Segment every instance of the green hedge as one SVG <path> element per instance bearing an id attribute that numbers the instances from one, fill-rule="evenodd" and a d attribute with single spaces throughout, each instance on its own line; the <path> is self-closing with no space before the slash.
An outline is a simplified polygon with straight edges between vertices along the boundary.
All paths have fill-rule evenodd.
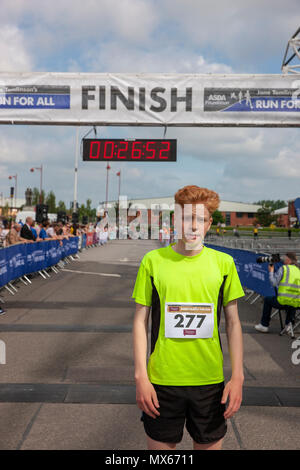
<path id="1" fill-rule="evenodd" d="M 275 227 L 274 229 L 270 229 L 269 227 L 258 228 L 258 233 L 263 232 L 272 232 L 270 233 L 279 232 L 286 232 L 286 234 L 288 230 L 287 228 L 279 227 Z M 253 226 L 244 227 L 240 226 L 236 229 L 239 231 L 249 231 L 253 232 Z M 224 229 L 227 231 L 232 231 L 232 230 L 237 227 L 230 226 L 226 226 L 224 227 L 220 227 L 221 230 Z M 291 231 L 294 232 L 299 233 L 300 229 L 295 228 L 291 228 Z M 216 229 L 217 227 L 216 225 L 212 225 L 210 229 Z"/>

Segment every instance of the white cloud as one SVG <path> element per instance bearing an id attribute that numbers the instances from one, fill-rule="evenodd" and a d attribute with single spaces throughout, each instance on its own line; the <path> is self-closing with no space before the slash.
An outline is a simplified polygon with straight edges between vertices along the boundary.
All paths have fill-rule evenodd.
<path id="1" fill-rule="evenodd" d="M 191 52 L 187 52 L 184 48 L 179 48 L 175 46 L 169 46 L 157 51 L 155 47 L 150 49 L 143 49 L 140 45 L 136 46 L 114 42 L 105 44 L 98 49 L 89 51 L 84 55 L 84 60 L 89 70 L 96 72 L 103 71 L 113 72 L 160 73 L 232 73 L 233 69 L 227 64 L 210 61 L 201 56 Z"/>
<path id="2" fill-rule="evenodd" d="M 31 71 L 33 67 L 33 62 L 32 58 L 25 45 L 24 36 L 23 32 L 20 29 L 13 25 L 3 25 L 0 29 L 0 67 L 2 72 Z"/>
<path id="3" fill-rule="evenodd" d="M 224 73 L 246 71 L 257 72 L 265 60 L 264 72 L 268 73 L 270 63 L 278 64 L 278 74 L 287 41 L 298 26 L 298 0 L 275 1 L 260 0 L 244 1 L 230 0 L 223 2 L 216 0 L 105 0 L 61 0 L 53 3 L 37 0 L 1 0 L 0 54 L 1 70 L 16 71 L 45 70 L 99 72 Z M 178 139 L 178 162 L 168 166 L 142 165 L 136 168 L 130 163 L 120 167 L 122 171 L 122 188 L 129 197 L 137 197 L 174 194 L 175 189 L 186 184 L 205 184 L 219 191 L 225 199 L 253 201 L 262 198 L 284 198 L 297 196 L 300 174 L 298 130 L 290 129 L 207 128 L 169 128 L 166 136 Z M 20 194 L 29 186 L 38 186 L 38 175 L 29 173 L 29 167 L 45 164 L 45 186 L 47 191 L 53 188 L 58 199 L 73 200 L 75 129 L 57 127 L 49 128 L 1 126 L 0 166 L 2 190 L 9 191 L 8 175 L 18 173 L 20 177 Z M 79 161 L 78 198 L 81 202 L 92 196 L 94 206 L 104 198 L 106 173 L 104 165 L 93 166 Z M 163 129 L 147 128 L 100 129 L 100 136 L 160 138 L 163 134 Z M 115 197 L 118 192 L 117 164 L 113 164 L 110 179 L 109 197 Z M 82 129 L 82 135 L 89 129 Z"/>
<path id="4" fill-rule="evenodd" d="M 299 149 L 297 152 L 290 148 L 286 148 L 279 149 L 278 155 L 273 159 L 267 159 L 266 163 L 271 169 L 271 173 L 272 177 L 285 179 L 296 180 L 299 185 L 300 177 L 300 168 Z"/>
<path id="5" fill-rule="evenodd" d="M 157 10 L 152 7 L 152 3 L 146 0 L 123 0 L 119 1 L 107 0 L 62 0 L 54 2 L 48 2 L 37 0 L 13 0 L 2 0 L 1 10 L 2 16 L 2 21 L 11 22 L 24 22 L 28 28 L 28 38 L 31 42 L 33 50 L 39 54 L 52 51 L 57 51 L 72 44 L 76 48 L 75 53 L 87 48 L 93 49 L 101 41 L 109 42 L 113 39 L 118 38 L 129 42 L 142 43 L 148 39 L 157 23 Z M 39 44 L 39 51 L 35 48 Z"/>
<path id="6" fill-rule="evenodd" d="M 178 37 L 184 37 L 187 44 L 201 49 L 208 48 L 212 53 L 216 52 L 229 60 L 237 63 L 240 70 L 250 70 L 255 71 L 259 65 L 273 57 L 283 58 L 283 54 L 288 40 L 298 27 L 299 7 L 299 0 L 287 0 L 283 2 L 279 0 L 258 0 L 246 1 L 228 0 L 224 3 L 217 0 L 188 0 L 184 1 L 178 0 L 166 0 L 161 2 L 164 16 L 168 18 L 170 22 L 176 21 Z M 278 73 L 280 73 L 281 62 L 278 62 Z"/>

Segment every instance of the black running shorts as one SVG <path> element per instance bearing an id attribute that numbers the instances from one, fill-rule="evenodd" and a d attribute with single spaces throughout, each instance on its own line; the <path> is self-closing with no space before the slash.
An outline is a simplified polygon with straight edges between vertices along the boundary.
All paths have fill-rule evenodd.
<path id="1" fill-rule="evenodd" d="M 226 434 L 227 428 L 226 420 L 223 415 L 225 411 L 225 404 L 221 404 L 221 400 L 224 388 L 224 382 L 221 383 L 201 386 L 165 386 L 153 384 L 157 394 L 160 416 L 153 418 L 143 412 L 141 419 L 143 421 L 146 434 L 155 441 L 171 443 L 178 443 L 182 440 L 184 425 L 194 441 L 198 443 L 208 443 L 220 440 Z"/>

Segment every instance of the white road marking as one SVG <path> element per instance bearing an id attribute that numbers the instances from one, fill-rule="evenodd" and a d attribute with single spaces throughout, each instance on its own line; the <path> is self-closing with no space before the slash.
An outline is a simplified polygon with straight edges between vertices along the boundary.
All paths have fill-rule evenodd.
<path id="1" fill-rule="evenodd" d="M 119 274 L 110 274 L 106 273 L 88 272 L 79 271 L 67 269 L 62 269 L 62 271 L 69 272 L 77 273 L 82 274 L 98 275 L 102 276 L 115 277 L 121 277 L 121 275 Z"/>

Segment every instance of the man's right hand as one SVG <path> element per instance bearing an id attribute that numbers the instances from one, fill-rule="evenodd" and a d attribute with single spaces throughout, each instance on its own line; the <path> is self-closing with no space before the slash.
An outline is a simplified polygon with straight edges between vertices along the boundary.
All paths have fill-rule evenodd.
<path id="1" fill-rule="evenodd" d="M 154 419 L 161 414 L 157 409 L 159 405 L 156 392 L 154 388 L 149 379 L 136 380 L 136 399 L 138 407 L 148 415 Z"/>

